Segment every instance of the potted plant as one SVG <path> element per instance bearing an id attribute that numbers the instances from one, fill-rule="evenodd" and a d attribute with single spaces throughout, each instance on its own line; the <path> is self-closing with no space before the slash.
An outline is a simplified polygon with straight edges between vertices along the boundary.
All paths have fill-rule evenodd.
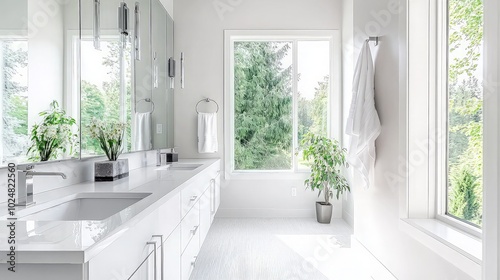
<path id="1" fill-rule="evenodd" d="M 342 148 L 338 142 L 329 138 L 307 133 L 301 143 L 305 147 L 303 154 L 304 160 L 311 162 L 311 171 L 310 178 L 304 181 L 306 187 L 314 191 L 319 190 L 318 198 L 322 193 L 325 201 L 316 202 L 316 209 L 317 221 L 320 223 L 330 223 L 332 215 L 333 205 L 329 202 L 335 192 L 337 200 L 346 190 L 350 192 L 350 188 L 346 179 L 342 174 L 342 167 L 348 167 L 346 159 L 346 150 Z"/>
<path id="2" fill-rule="evenodd" d="M 78 135 L 73 130 L 73 126 L 76 125 L 76 121 L 72 117 L 66 116 L 66 111 L 59 109 L 59 105 L 57 101 L 53 101 L 50 105 L 50 109 L 38 114 L 43 118 L 40 123 L 33 125 L 30 138 L 31 144 L 27 153 L 30 161 L 47 161 L 51 159 L 57 159 L 60 152 L 67 153 L 72 156 L 78 143 Z"/>
<path id="3" fill-rule="evenodd" d="M 95 174 L 95 181 L 113 181 L 128 176 L 129 172 L 128 159 L 118 159 L 123 150 L 122 146 L 123 142 L 124 132 L 126 127 L 126 123 L 116 122 L 109 122 L 105 124 L 97 119 L 93 119 L 89 128 L 91 136 L 99 141 L 100 146 L 108 158 L 108 161 L 99 162 L 95 162 L 94 166 Z"/>

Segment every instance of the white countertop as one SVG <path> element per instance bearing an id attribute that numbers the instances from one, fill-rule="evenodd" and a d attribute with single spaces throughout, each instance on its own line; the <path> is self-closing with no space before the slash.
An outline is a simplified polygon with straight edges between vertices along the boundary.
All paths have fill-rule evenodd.
<path id="1" fill-rule="evenodd" d="M 129 192 L 150 193 L 152 194 L 107 219 L 98 221 L 16 221 L 16 250 L 18 263 L 85 263 L 100 252 L 138 222 L 180 191 L 195 176 L 216 162 L 218 159 L 196 159 L 194 160 L 181 160 L 180 163 L 203 164 L 198 168 L 189 171 L 159 170 L 157 166 L 152 166 L 131 170 L 128 177 L 112 182 L 98 182 L 90 181 L 34 195 L 34 200 L 38 205 L 71 195 L 80 193 L 117 192 Z M 1 220 L 0 225 L 0 262 L 5 263 L 9 245 L 7 241 L 9 230 L 7 226 L 11 221 Z M 4 202 L 0 207 L 0 217 L 7 213 L 7 206 Z M 25 207 L 18 207 L 19 211 Z"/>

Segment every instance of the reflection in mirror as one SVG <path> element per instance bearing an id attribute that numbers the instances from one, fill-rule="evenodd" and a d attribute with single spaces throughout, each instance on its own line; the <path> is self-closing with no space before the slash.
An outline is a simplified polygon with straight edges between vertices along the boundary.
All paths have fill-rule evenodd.
<path id="1" fill-rule="evenodd" d="M 174 100 L 173 77 L 170 77 L 168 69 L 169 59 L 174 56 L 173 27 L 173 21 L 161 3 L 157 0 L 152 0 L 152 47 L 155 66 L 160 69 L 156 70 L 159 74 L 157 78 L 159 81 L 153 88 L 153 100 L 156 106 L 155 112 L 153 115 L 153 122 L 155 130 L 153 132 L 153 149 L 168 148 L 174 148 L 173 122 Z"/>
<path id="2" fill-rule="evenodd" d="M 91 137 L 90 126 L 94 119 L 107 123 L 114 122 L 126 123 L 126 128 L 122 145 L 124 153 L 133 150 L 131 110 L 132 110 L 132 90 L 134 86 L 134 76 L 133 72 L 134 64 L 134 26 L 130 26 L 130 19 L 134 17 L 135 2 L 130 1 L 124 2 L 118 0 L 106 1 L 100 1 L 99 13 L 95 13 L 95 0 L 82 0 L 82 14 L 93 15 L 82 19 L 81 60 L 81 110 L 82 140 L 81 149 L 83 157 L 102 155 L 102 150 L 97 139 Z M 97 31 L 99 35 L 98 49 L 95 43 Z M 97 22 L 99 30 L 95 30 L 96 23 Z M 100 16 L 99 20 L 96 20 L 96 16 Z M 147 6 L 143 9 L 148 10 Z"/>
<path id="3" fill-rule="evenodd" d="M 118 0 L 100 1 L 96 10 L 96 0 L 82 0 L 82 14 L 93 15 L 82 18 L 81 61 L 81 121 L 82 131 L 81 140 L 82 156 L 86 157 L 104 154 L 98 141 L 92 137 L 89 128 L 95 118 L 105 122 L 121 122 L 126 124 L 126 130 L 124 134 L 123 153 L 161 148 L 173 147 L 173 90 L 169 86 L 171 81 L 167 74 L 168 57 L 173 56 L 173 22 L 160 2 L 156 0 L 144 0 L 124 1 Z M 170 38 L 167 34 L 168 24 L 171 25 Z"/>
<path id="4" fill-rule="evenodd" d="M 3 12 L 0 18 L 0 90 L 2 95 L 0 114 L 3 120 L 0 124 L 0 137 L 2 141 L 0 147 L 1 167 L 10 162 L 24 163 L 33 160 L 50 160 L 79 157 L 74 148 L 78 145 L 78 128 L 73 117 L 78 115 L 77 104 L 78 89 L 70 86 L 72 79 L 77 78 L 72 70 L 72 61 L 67 59 L 66 55 L 72 46 L 71 40 L 64 40 L 74 30 L 78 30 L 78 0 L 64 1 L 63 5 L 58 1 L 28 0 L 0 0 L 0 7 Z M 51 112 L 56 112 L 59 118 L 47 119 Z M 60 120 L 62 116 L 67 122 Z"/>

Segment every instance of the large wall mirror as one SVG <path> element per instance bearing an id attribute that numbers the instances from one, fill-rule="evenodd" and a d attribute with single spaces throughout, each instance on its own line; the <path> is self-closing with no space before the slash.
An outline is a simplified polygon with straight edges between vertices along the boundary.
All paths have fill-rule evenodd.
<path id="1" fill-rule="evenodd" d="M 89 126 L 95 120 L 106 122 L 119 122 L 126 123 L 124 142 L 124 152 L 130 152 L 173 147 L 173 90 L 168 68 L 168 59 L 173 56 L 173 22 L 161 3 L 157 0 L 82 0 L 82 18 L 81 59 L 81 148 L 82 158 L 103 154 L 98 142 L 91 137 Z"/>
<path id="2" fill-rule="evenodd" d="M 73 5 L 61 4 L 66 1 L 19 0 L 0 0 L 2 15 L 0 19 L 0 70 L 1 112 L 0 133 L 2 141 L 0 147 L 0 167 L 12 162 L 18 163 L 79 158 L 78 142 L 79 137 L 78 118 L 79 89 L 71 82 L 79 78 L 73 70 L 71 53 L 75 47 L 70 34 L 78 34 L 79 23 L 78 19 L 79 11 L 77 3 Z"/>
<path id="3" fill-rule="evenodd" d="M 103 155 L 98 143 L 89 133 L 89 126 L 94 118 L 104 122 L 120 121 L 126 124 L 123 153 L 173 147 L 173 89 L 174 69 L 169 70 L 169 60 L 173 55 L 173 20 L 158 0 L 137 0 L 131 1 L 109 0 L 0 0 L 0 6 L 4 14 L 0 18 L 0 89 L 2 93 L 1 106 L 0 136 L 2 140 L 0 147 L 0 167 L 12 162 L 21 163 L 80 158 Z"/>

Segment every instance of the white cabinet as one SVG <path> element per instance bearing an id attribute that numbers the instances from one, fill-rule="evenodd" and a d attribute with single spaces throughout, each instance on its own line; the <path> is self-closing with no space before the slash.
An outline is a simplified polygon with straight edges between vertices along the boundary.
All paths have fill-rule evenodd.
<path id="1" fill-rule="evenodd" d="M 213 222 L 215 218 L 215 216 L 219 208 L 221 199 L 221 187 L 220 170 L 218 170 L 216 176 L 213 180 L 213 184 L 211 186 L 211 198 L 212 202 L 211 209 L 211 222 Z"/>
<path id="2" fill-rule="evenodd" d="M 119 238 L 108 246 L 101 252 L 87 263 L 88 269 L 88 279 L 93 280 L 108 279 L 115 280 L 127 279 L 133 274 L 135 270 L 141 267 L 141 271 L 147 271 L 143 266 L 143 262 L 152 250 L 152 242 L 156 242 L 158 255 L 157 258 L 157 275 L 161 275 L 162 270 L 161 259 L 161 252 L 163 251 L 164 264 L 162 269 L 165 269 L 166 246 L 162 248 L 162 242 L 169 247 L 173 247 L 174 251 L 168 251 L 168 257 L 172 259 L 174 254 L 180 259 L 180 247 L 176 248 L 175 245 L 171 245 L 172 241 L 180 243 L 179 222 L 180 224 L 180 194 L 178 193 L 167 200 L 155 210 L 146 216 L 142 218 L 129 229 Z M 169 266 L 173 270 L 180 271 L 180 265 L 174 263 Z M 176 280 L 180 279 L 179 273 L 170 273 L 170 275 L 177 275 L 177 278 L 162 278 Z"/>
<path id="3" fill-rule="evenodd" d="M 220 161 L 217 161 L 171 192 L 158 200 L 149 208 L 143 212 L 139 213 L 120 228 L 116 229 L 117 235 L 111 235 L 102 251 L 91 257 L 89 261 L 83 264 L 30 265 L 30 269 L 25 270 L 7 279 L 75 280 L 188 280 L 196 264 L 196 260 L 200 250 L 207 236 L 220 203 Z M 106 224 L 96 223 L 88 226 L 95 226 L 95 231 L 106 233 Z M 0 274 L 0 280 L 4 274 L 5 269 Z M 52 272 L 46 276 L 47 270 Z M 0 269 L 6 266 L 0 264 Z M 104 246 L 102 242 L 97 246 Z"/>
<path id="4" fill-rule="evenodd" d="M 200 248 L 199 236 L 199 232 L 197 232 L 188 245 L 182 255 L 181 260 L 181 272 L 182 280 L 189 280 L 189 279 L 194 268 L 195 268 L 197 256 Z"/>
<path id="5" fill-rule="evenodd" d="M 184 251 L 187 246 L 194 236 L 198 233 L 200 226 L 199 200 L 193 207 L 190 211 L 189 211 L 181 222 L 181 250 Z"/>
<path id="6" fill-rule="evenodd" d="M 158 211 L 154 212 L 143 218 L 130 229 L 120 238 L 109 245 L 101 252 L 90 260 L 87 264 L 88 268 L 88 279 L 92 280 L 103 279 L 128 279 L 149 255 L 152 250 L 152 246 L 146 244 L 154 240 L 153 236 L 156 232 L 156 227 L 157 223 Z"/>
<path id="7" fill-rule="evenodd" d="M 146 251 L 147 252 L 146 257 L 134 271 L 131 276 L 126 279 L 131 280 L 153 280 L 160 279 L 161 272 L 159 269 L 159 265 L 161 265 L 158 260 L 161 260 L 161 247 L 159 250 L 157 247 L 158 243 L 153 241 L 147 243 L 148 247 Z M 120 276 L 115 275 L 115 278 L 110 279 L 125 279 Z"/>
<path id="8" fill-rule="evenodd" d="M 171 234 L 164 243 L 164 255 L 163 270 L 164 280 L 177 280 L 181 279 L 181 244 L 180 246 L 181 241 L 181 237 L 180 226 L 178 226 Z"/>
<path id="9" fill-rule="evenodd" d="M 200 244 L 203 244 L 209 231 L 211 224 L 212 213 L 212 209 L 211 208 L 213 203 L 212 194 L 212 187 L 211 187 L 205 191 L 200 200 Z"/>

